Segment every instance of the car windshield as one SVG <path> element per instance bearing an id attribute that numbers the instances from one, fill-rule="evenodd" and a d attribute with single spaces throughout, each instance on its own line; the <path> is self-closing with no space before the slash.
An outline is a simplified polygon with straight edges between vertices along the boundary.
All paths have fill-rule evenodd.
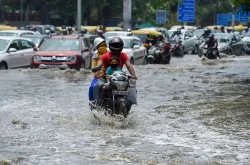
<path id="1" fill-rule="evenodd" d="M 78 39 L 48 39 L 44 41 L 40 48 L 40 50 L 44 51 L 53 50 L 80 50 L 80 44 Z"/>
<path id="2" fill-rule="evenodd" d="M 197 30 L 193 32 L 195 33 L 194 34 L 198 37 L 199 37 L 203 34 L 204 30 Z"/>
<path id="3" fill-rule="evenodd" d="M 6 36 L 17 37 L 18 35 L 18 33 L 12 32 L 0 32 L 0 36 Z"/>
<path id="4" fill-rule="evenodd" d="M 0 40 L 0 51 L 4 51 L 8 45 L 8 44 L 10 41 L 9 40 L 1 39 Z"/>
<path id="5" fill-rule="evenodd" d="M 142 42 L 144 43 L 148 43 L 148 38 L 147 34 L 136 34 L 134 35 L 141 39 Z"/>
<path id="6" fill-rule="evenodd" d="M 33 43 L 37 46 L 39 45 L 42 39 L 43 38 L 36 38 L 32 37 L 29 39 L 31 39 Z"/>
<path id="7" fill-rule="evenodd" d="M 122 39 L 124 43 L 124 48 L 132 48 L 132 40 L 128 39 Z M 112 38 L 113 37 L 110 37 L 106 39 L 107 44 Z"/>

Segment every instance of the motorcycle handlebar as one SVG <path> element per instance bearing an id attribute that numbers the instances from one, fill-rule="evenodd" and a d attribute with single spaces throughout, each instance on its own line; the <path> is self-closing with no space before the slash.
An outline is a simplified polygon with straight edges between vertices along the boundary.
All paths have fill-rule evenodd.
<path id="1" fill-rule="evenodd" d="M 92 72 L 98 72 L 96 71 L 100 70 L 101 66 L 96 66 L 98 67 L 92 68 Z"/>

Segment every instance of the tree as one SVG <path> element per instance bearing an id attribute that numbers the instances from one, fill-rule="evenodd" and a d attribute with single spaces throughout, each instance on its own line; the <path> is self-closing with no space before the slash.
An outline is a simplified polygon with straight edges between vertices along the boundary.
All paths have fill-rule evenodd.
<path id="1" fill-rule="evenodd" d="M 250 1 L 248 0 L 232 0 L 233 5 L 235 5 L 235 8 L 238 9 L 240 7 L 242 7 L 243 12 L 245 13 L 250 12 Z"/>

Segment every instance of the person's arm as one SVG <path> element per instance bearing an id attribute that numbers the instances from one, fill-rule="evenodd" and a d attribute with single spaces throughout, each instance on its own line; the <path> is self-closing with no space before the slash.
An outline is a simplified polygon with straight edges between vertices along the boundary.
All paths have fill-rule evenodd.
<path id="1" fill-rule="evenodd" d="M 126 59 L 125 64 L 129 72 L 134 79 L 137 79 L 134 69 L 129 60 L 127 60 Z"/>
<path id="2" fill-rule="evenodd" d="M 92 72 L 96 72 L 99 71 L 99 70 L 102 66 L 103 65 L 103 61 L 102 61 L 99 59 L 97 63 L 96 67 L 92 68 Z"/>
<path id="3" fill-rule="evenodd" d="M 217 40 L 215 38 L 215 43 L 214 48 L 217 48 L 218 44 Z"/>

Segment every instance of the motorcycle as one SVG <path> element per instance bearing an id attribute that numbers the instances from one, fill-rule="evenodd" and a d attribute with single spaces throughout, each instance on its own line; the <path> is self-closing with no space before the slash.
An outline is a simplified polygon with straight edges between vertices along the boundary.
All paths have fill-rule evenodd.
<path id="1" fill-rule="evenodd" d="M 166 52 L 165 49 L 165 44 L 162 42 L 157 45 L 159 46 L 151 46 L 148 51 L 148 53 L 147 60 L 149 64 L 161 63 L 165 64 L 169 64 L 171 59 L 171 54 Z"/>
<path id="2" fill-rule="evenodd" d="M 183 45 L 182 47 L 182 42 L 180 39 L 176 41 L 173 41 L 172 39 L 171 44 L 171 51 L 170 51 L 172 56 L 179 57 L 183 58 L 182 57 L 184 56 Z"/>
<path id="3" fill-rule="evenodd" d="M 102 98 L 98 101 L 97 101 L 90 103 L 90 108 L 91 110 L 104 111 L 105 116 L 106 115 L 110 115 L 113 117 L 119 117 L 123 116 L 125 119 L 128 115 L 132 106 L 131 98 L 130 99 L 131 95 L 133 96 L 133 88 L 135 88 L 135 81 L 131 82 L 132 77 L 131 76 L 127 76 L 125 72 L 121 71 L 116 71 L 109 77 L 110 83 L 110 84 L 105 92 L 106 94 L 105 98 Z M 137 98 L 132 98 L 133 99 L 135 100 Z"/>
<path id="4" fill-rule="evenodd" d="M 217 59 L 217 50 L 213 48 L 204 48 L 203 51 L 204 56 L 208 58 L 209 59 Z"/>

